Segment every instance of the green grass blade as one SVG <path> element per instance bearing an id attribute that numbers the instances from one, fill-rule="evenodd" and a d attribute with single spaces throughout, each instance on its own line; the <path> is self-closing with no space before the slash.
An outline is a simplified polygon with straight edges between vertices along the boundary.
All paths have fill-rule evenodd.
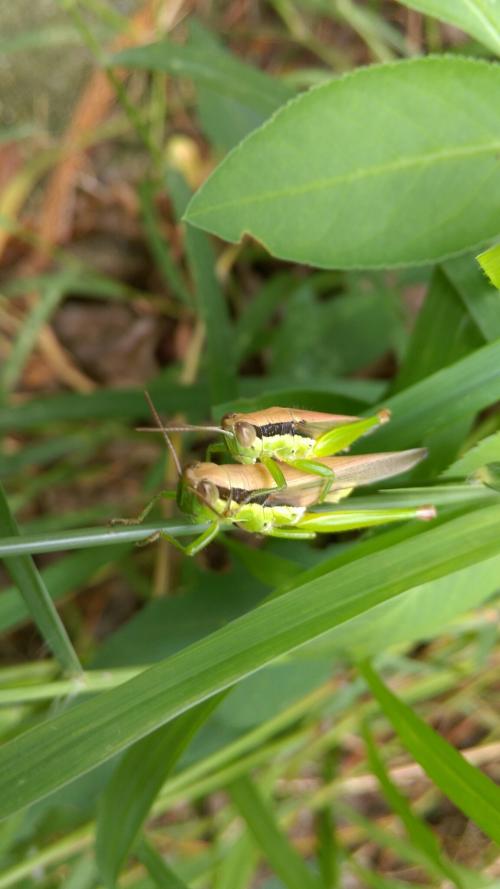
<path id="1" fill-rule="evenodd" d="M 160 71 L 178 76 L 188 76 L 196 83 L 209 88 L 223 96 L 230 98 L 259 113 L 263 118 L 267 117 L 281 105 L 294 95 L 293 90 L 285 84 L 242 62 L 230 53 L 213 46 L 183 46 L 165 41 L 160 43 L 124 50 L 110 58 L 110 63 L 121 67 Z"/>
<path id="2" fill-rule="evenodd" d="M 438 371 L 385 401 L 383 405 L 392 411 L 392 421 L 377 431 L 377 449 L 396 448 L 413 446 L 433 432 L 441 429 L 462 418 L 493 404 L 500 399 L 500 375 L 497 370 L 500 365 L 500 338 L 456 362 Z"/>
<path id="3" fill-rule="evenodd" d="M 80 394 L 76 393 L 33 399 L 21 405 L 9 406 L 0 406 L 0 432 L 11 432 L 15 430 L 27 429 L 58 421 L 79 421 L 125 419 L 133 421 L 149 420 L 150 418 L 143 392 L 138 389 L 103 389 L 89 394 Z M 207 409 L 208 397 L 206 389 L 204 385 L 184 386 L 177 384 L 170 379 L 161 380 L 156 379 L 148 388 L 157 409 L 167 414 L 178 412 L 202 414 Z"/>
<path id="4" fill-rule="evenodd" d="M 362 674 L 380 706 L 404 745 L 440 790 L 469 818 L 480 827 L 486 835 L 496 842 L 500 843 L 500 788 L 489 778 L 478 769 L 467 762 L 458 751 L 421 719 L 412 708 L 402 702 L 388 689 L 369 665 L 362 665 L 361 670 Z"/>
<path id="5" fill-rule="evenodd" d="M 366 723 L 363 727 L 363 737 L 367 753 L 368 765 L 379 781 L 383 794 L 389 806 L 399 817 L 404 825 L 409 838 L 416 850 L 420 852 L 429 869 L 443 879 L 450 880 L 460 889 L 464 889 L 457 871 L 441 852 L 436 838 L 426 823 L 414 814 L 408 802 L 391 779 L 378 752 L 372 735 Z"/>
<path id="6" fill-rule="evenodd" d="M 109 885 L 113 886 L 140 829 L 163 783 L 172 770 L 195 733 L 207 719 L 219 701 L 217 696 L 196 707 L 144 738 L 128 750 L 116 769 L 101 799 L 97 821 L 96 850 L 97 862 L 104 881 Z"/>
<path id="7" fill-rule="evenodd" d="M 276 822 L 270 804 L 263 797 L 248 774 L 231 783 L 227 788 L 231 801 L 245 821 L 258 846 L 274 871 L 289 889 L 320 889 L 320 884 L 291 844 Z"/>
<path id="8" fill-rule="evenodd" d="M 452 283 L 456 291 L 485 341 L 490 342 L 500 338 L 500 293 L 493 288 L 469 255 L 449 261 L 443 265 L 444 274 Z M 489 254 L 480 254 L 484 256 Z"/>
<path id="9" fill-rule="evenodd" d="M 166 861 L 164 857 L 160 855 L 153 845 L 143 838 L 136 851 L 137 856 L 145 867 L 154 884 L 159 889 L 188 889 L 187 884 L 182 880 L 178 876 Z M 108 884 L 113 887 L 113 883 Z"/>
<path id="10" fill-rule="evenodd" d="M 391 547 L 389 562 L 384 551 L 368 556 L 266 603 L 147 670 L 139 676 L 117 688 L 86 701 L 20 736 L 0 749 L 0 817 L 4 817 L 38 799 L 89 770 L 192 707 L 288 652 L 317 637 L 336 626 L 415 586 L 497 555 L 500 548 L 499 534 L 500 506 L 492 506 L 452 520 L 411 539 Z"/>
<path id="11" fill-rule="evenodd" d="M 243 833 L 236 841 L 231 848 L 225 855 L 214 877 L 213 889 L 248 889 L 257 866 L 259 856 L 254 843 L 248 833 Z"/>
<path id="12" fill-rule="evenodd" d="M 398 392 L 416 383 L 446 366 L 451 364 L 482 344 L 482 339 L 477 333 L 475 325 L 470 319 L 454 287 L 438 267 L 433 274 L 423 306 L 419 313 L 406 352 L 405 357 L 392 391 Z"/>
<path id="13" fill-rule="evenodd" d="M 5 362 L 0 375 L 0 385 L 7 393 L 15 386 L 34 346 L 41 327 L 49 320 L 65 293 L 66 287 L 64 280 L 59 280 L 43 289 L 24 321 L 19 333 Z"/>
<path id="14" fill-rule="evenodd" d="M 217 280 L 215 272 L 215 254 L 207 235 L 187 224 L 185 230 L 185 244 L 189 265 L 195 288 L 196 304 L 199 315 L 205 326 L 207 342 L 208 372 L 212 404 L 235 397 L 237 393 L 236 366 L 233 344 L 234 337 L 225 298 Z M 168 178 L 168 183 L 178 217 L 181 218 L 190 196 L 190 191 L 183 177 L 177 173 L 171 173 Z"/>
<path id="15" fill-rule="evenodd" d="M 467 452 L 450 466 L 446 470 L 442 475 L 443 478 L 466 478 L 471 475 L 474 471 L 490 463 L 500 461 L 500 432 L 497 432 L 492 435 L 485 438 Z"/>
<path id="16" fill-rule="evenodd" d="M 193 300 L 178 268 L 171 256 L 169 246 L 165 236 L 162 232 L 160 217 L 155 204 L 156 189 L 153 183 L 146 181 L 140 186 L 139 195 L 144 226 L 150 249 L 165 282 L 179 300 L 186 305 L 192 306 Z"/>
<path id="17" fill-rule="evenodd" d="M 5 558 L 5 565 L 14 582 L 42 636 L 65 672 L 72 673 L 81 673 L 81 666 L 65 628 L 59 616 L 43 581 L 31 557 L 27 555 L 20 555 Z M 15 537 L 19 534 L 17 525 L 10 511 L 7 499 L 3 488 L 0 483 L 0 532 L 9 534 Z"/>
<path id="18" fill-rule="evenodd" d="M 286 300 L 288 295 L 296 283 L 290 274 L 285 273 L 275 275 L 268 281 L 261 288 L 252 298 L 241 313 L 236 323 L 236 349 L 238 361 L 242 362 L 255 352 L 262 348 L 263 330 L 270 321 L 278 306 Z"/>
<path id="19" fill-rule="evenodd" d="M 20 536 L 10 536 L 0 540 L 0 558 L 23 555 L 30 553 L 35 554 L 45 553 L 69 549 L 85 549 L 91 546 L 106 546 L 121 543 L 144 543 L 153 533 L 165 530 L 172 536 L 195 536 L 207 529 L 209 523 L 201 524 L 192 524 L 181 520 L 168 521 L 136 525 L 95 528 L 55 533 L 49 533 Z"/>

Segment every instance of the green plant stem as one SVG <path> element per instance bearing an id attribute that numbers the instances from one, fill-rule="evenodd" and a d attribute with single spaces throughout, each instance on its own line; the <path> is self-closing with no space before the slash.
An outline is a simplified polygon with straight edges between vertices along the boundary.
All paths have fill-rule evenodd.
<path id="1" fill-rule="evenodd" d="M 65 532 L 58 534 L 51 533 L 35 535 L 27 535 L 21 538 L 11 536 L 0 539 L 0 557 L 6 557 L 14 555 L 48 553 L 56 551 L 86 548 L 92 546 L 102 546 L 120 543 L 139 543 L 144 542 L 155 533 L 163 530 L 176 537 L 180 536 L 199 535 L 208 528 L 208 523 L 202 524 L 183 524 L 178 521 L 166 521 L 162 523 L 101 528 L 91 528 Z"/>

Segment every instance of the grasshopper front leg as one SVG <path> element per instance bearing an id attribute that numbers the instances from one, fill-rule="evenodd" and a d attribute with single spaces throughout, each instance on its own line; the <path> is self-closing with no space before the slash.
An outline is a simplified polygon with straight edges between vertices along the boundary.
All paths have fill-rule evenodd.
<path id="1" fill-rule="evenodd" d="M 109 525 L 133 525 L 142 524 L 155 505 L 162 499 L 174 499 L 176 496 L 176 492 L 164 490 L 155 495 L 140 514 L 136 517 L 128 518 L 115 518 L 110 520 Z"/>

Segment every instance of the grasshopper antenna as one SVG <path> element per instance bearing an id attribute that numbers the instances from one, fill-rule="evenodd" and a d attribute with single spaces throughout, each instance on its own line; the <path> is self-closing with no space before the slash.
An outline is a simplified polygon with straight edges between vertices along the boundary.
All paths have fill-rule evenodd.
<path id="1" fill-rule="evenodd" d="M 147 390 L 145 390 L 144 394 L 153 417 L 158 427 L 158 431 L 161 432 L 174 462 L 178 476 L 180 477 L 182 473 L 182 468 L 179 459 L 172 442 L 166 430 Z"/>
<path id="2" fill-rule="evenodd" d="M 215 432 L 224 435 L 224 436 L 234 438 L 234 433 L 219 426 L 203 425 L 187 425 L 166 426 L 162 425 L 159 429 L 153 429 L 149 427 L 136 427 L 136 431 L 143 432 L 163 432 L 168 430 L 168 432 L 193 432 L 197 431 L 206 432 Z"/>

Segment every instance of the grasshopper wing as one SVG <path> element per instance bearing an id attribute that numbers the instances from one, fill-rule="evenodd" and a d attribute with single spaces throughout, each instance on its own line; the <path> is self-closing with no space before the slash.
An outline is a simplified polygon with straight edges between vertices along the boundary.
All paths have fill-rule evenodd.
<path id="1" fill-rule="evenodd" d="M 334 472 L 334 480 L 325 502 L 334 503 L 348 495 L 352 489 L 358 486 L 371 484 L 402 473 L 411 469 L 427 456 L 427 449 L 411 449 L 407 451 L 379 453 L 364 455 L 332 457 L 319 461 Z M 266 500 L 267 505 L 311 506 L 317 502 L 324 485 L 324 478 L 304 473 L 294 468 L 280 464 L 287 483 L 287 488 L 270 493 Z"/>

